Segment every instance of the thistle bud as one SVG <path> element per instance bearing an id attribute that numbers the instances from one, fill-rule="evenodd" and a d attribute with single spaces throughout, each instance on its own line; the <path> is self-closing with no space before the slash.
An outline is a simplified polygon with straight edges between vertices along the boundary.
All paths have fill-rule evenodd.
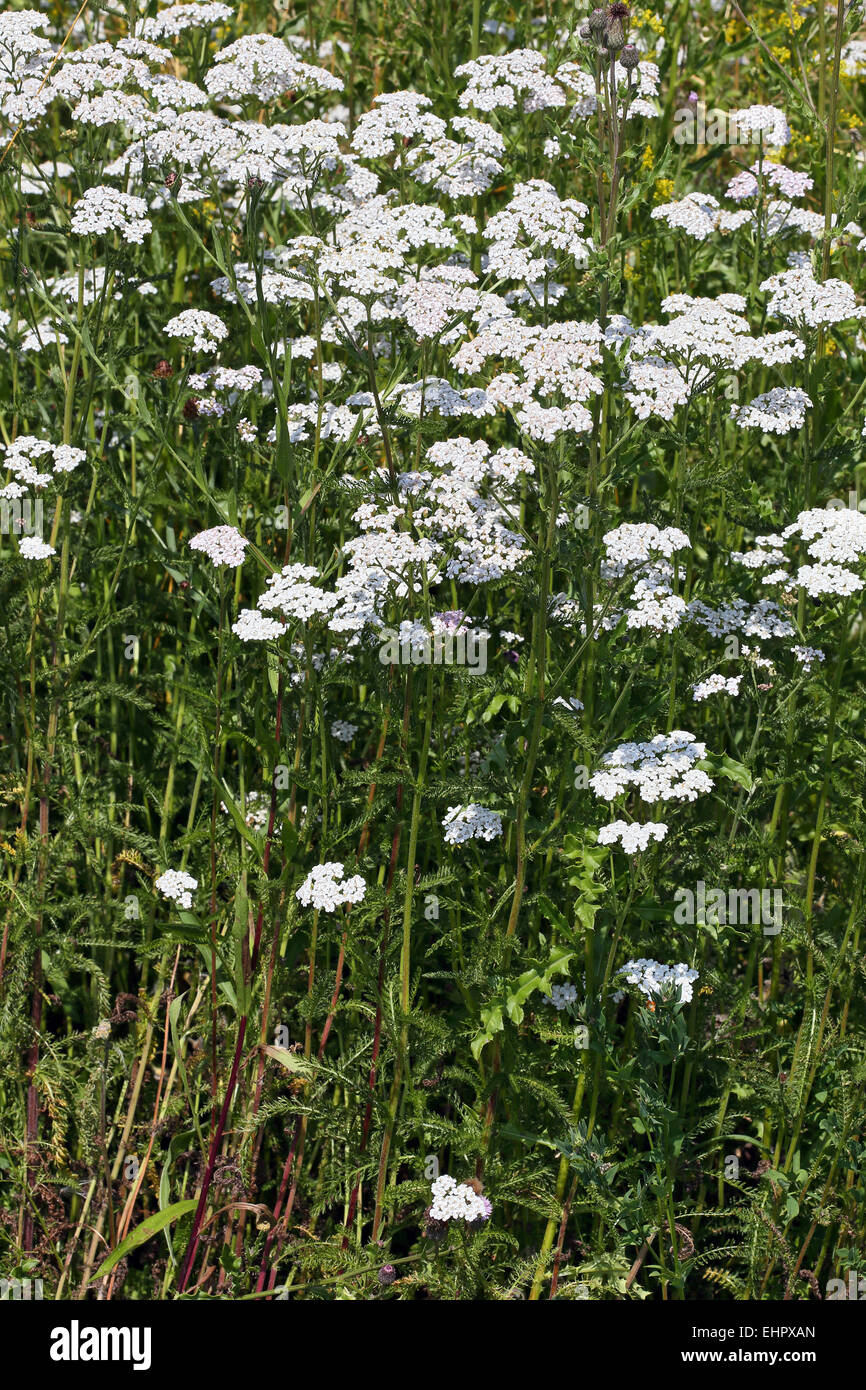
<path id="1" fill-rule="evenodd" d="M 609 7 L 604 35 L 604 41 L 608 49 L 616 55 L 626 44 L 626 31 L 629 18 L 629 10 L 627 5 L 623 3 L 614 3 Z"/>
<path id="2" fill-rule="evenodd" d="M 585 41 L 591 40 L 592 32 L 588 25 L 582 25 L 579 30 L 579 37 Z"/>
<path id="3" fill-rule="evenodd" d="M 607 12 L 601 8 L 597 8 L 593 10 L 588 19 L 587 26 L 591 36 L 597 44 L 601 44 L 607 20 Z"/>
<path id="4" fill-rule="evenodd" d="M 629 72 L 637 68 L 640 60 L 638 51 L 635 45 L 631 44 L 626 44 L 622 50 L 619 61 L 624 68 Z"/>
<path id="5" fill-rule="evenodd" d="M 380 1269 L 378 1273 L 378 1280 L 381 1286 L 386 1287 L 393 1283 L 396 1279 L 396 1270 L 394 1266 L 390 1264 L 385 1264 Z"/>

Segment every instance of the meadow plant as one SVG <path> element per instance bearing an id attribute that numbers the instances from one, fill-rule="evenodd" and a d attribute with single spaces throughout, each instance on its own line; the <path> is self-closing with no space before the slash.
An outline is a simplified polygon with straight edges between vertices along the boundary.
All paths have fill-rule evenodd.
<path id="1" fill-rule="evenodd" d="M 51 1299 L 806 1300 L 865 1266 L 866 1140 L 863 1129 L 864 717 L 866 370 L 862 5 L 668 0 L 655 7 L 373 1 L 19 6 L 0 17 L 0 504 L 3 891 L 0 990 L 0 1274 L 38 1279 Z M 710 882 L 722 901 L 774 898 L 773 932 L 755 914 L 677 910 L 685 892 Z"/>

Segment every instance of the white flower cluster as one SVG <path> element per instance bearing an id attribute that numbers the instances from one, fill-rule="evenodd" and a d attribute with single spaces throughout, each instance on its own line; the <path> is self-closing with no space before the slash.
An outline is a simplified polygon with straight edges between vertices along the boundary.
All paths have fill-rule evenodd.
<path id="1" fill-rule="evenodd" d="M 800 388 L 774 388 L 768 393 L 757 396 L 745 406 L 731 406 L 731 416 L 741 428 L 758 428 L 767 433 L 785 434 L 801 429 L 805 424 L 805 411 L 813 406 L 810 397 Z"/>
<path id="2" fill-rule="evenodd" d="M 72 231 L 80 235 L 106 235 L 115 231 L 126 244 L 141 244 L 146 234 L 152 230 L 152 224 L 147 215 L 147 205 L 143 198 L 123 193 L 109 186 L 100 185 L 87 189 L 84 194 L 74 205 L 70 225 Z"/>
<path id="3" fill-rule="evenodd" d="M 793 655 L 802 666 L 805 673 L 808 674 L 811 670 L 813 665 L 816 661 L 821 662 L 825 661 L 825 653 L 820 649 L 807 646 L 793 645 L 791 649 Z"/>
<path id="4" fill-rule="evenodd" d="M 688 237 L 698 241 L 704 241 L 714 233 L 723 222 L 724 215 L 720 210 L 719 202 L 713 195 L 701 192 L 690 192 L 681 199 L 658 205 L 652 209 L 651 216 L 653 220 L 664 222 L 670 229 L 683 231 Z"/>
<path id="5" fill-rule="evenodd" d="M 230 368 L 222 366 L 213 367 L 202 373 L 190 374 L 187 380 L 188 388 L 193 391 L 202 391 L 206 390 L 230 393 L 245 393 L 262 384 L 263 376 L 261 369 L 253 365 L 246 365 L 239 368 Z"/>
<path id="6" fill-rule="evenodd" d="M 683 531 L 675 527 L 667 527 L 660 529 L 651 523 L 625 523 L 602 536 L 606 552 L 606 566 L 604 573 L 606 577 L 619 577 L 634 568 L 653 564 L 659 557 L 670 558 L 678 551 L 691 548 L 691 543 Z"/>
<path id="7" fill-rule="evenodd" d="M 577 998 L 577 991 L 575 986 L 571 982 L 563 985 L 552 985 L 549 1000 L 550 1002 L 559 1012 L 575 1002 Z"/>
<path id="8" fill-rule="evenodd" d="M 334 912 L 341 906 L 354 904 L 363 900 L 366 892 L 366 883 L 362 876 L 356 875 L 344 880 L 344 865 L 338 862 L 328 862 L 314 867 L 295 894 L 303 906 L 330 913 Z"/>
<path id="9" fill-rule="evenodd" d="M 188 309 L 170 319 L 165 326 L 165 332 L 170 336 L 191 342 L 193 350 L 207 352 L 216 350 L 221 342 L 228 337 L 229 329 L 219 317 L 207 311 Z"/>
<path id="10" fill-rule="evenodd" d="M 385 158 L 417 135 L 432 143 L 442 139 L 447 129 L 444 121 L 430 112 L 431 99 L 423 94 L 407 90 L 378 95 L 374 100 L 373 109 L 362 114 L 356 122 L 352 139 L 352 148 L 357 154 L 369 159 Z"/>
<path id="11" fill-rule="evenodd" d="M 40 560 L 47 559 L 56 554 L 56 549 L 47 542 L 34 536 L 32 537 L 24 537 L 19 540 L 19 555 L 23 558 L 29 560 Z"/>
<path id="12" fill-rule="evenodd" d="M 288 92 L 315 93 L 342 90 L 343 82 L 325 69 L 303 62 L 285 41 L 270 34 L 259 33 L 244 35 L 218 52 L 211 68 L 205 75 L 205 85 L 213 98 L 233 101 L 246 97 L 254 97 L 262 101 L 270 101 Z"/>
<path id="13" fill-rule="evenodd" d="M 186 872 L 174 870 L 166 870 L 160 877 L 155 880 L 154 887 L 165 897 L 176 902 L 184 909 L 190 909 L 192 905 L 192 894 L 198 887 L 198 881 Z"/>
<path id="14" fill-rule="evenodd" d="M 796 520 L 781 532 L 783 540 L 798 538 L 806 543 L 807 552 L 818 564 L 800 566 L 789 588 L 803 587 L 811 597 L 854 594 L 863 587 L 863 580 L 858 573 L 846 566 L 858 563 L 866 553 L 866 515 L 844 507 L 829 507 L 813 508 L 799 514 Z"/>
<path id="15" fill-rule="evenodd" d="M 781 532 L 784 541 L 796 536 L 807 542 L 808 555 L 822 562 L 855 563 L 866 554 L 866 515 L 858 511 L 839 506 L 822 508 L 813 508 L 799 514 L 794 522 Z"/>
<path id="16" fill-rule="evenodd" d="M 738 597 L 714 608 L 700 600 L 692 600 L 688 606 L 688 616 L 714 636 L 723 637 L 735 632 L 741 632 L 746 636 L 764 640 L 794 636 L 795 630 L 791 622 L 783 616 L 777 604 L 769 600 L 761 600 L 753 605 Z"/>
<path id="17" fill-rule="evenodd" d="M 446 843 L 454 845 L 462 844 L 474 838 L 486 841 L 490 841 L 502 835 L 502 820 L 498 814 L 478 804 L 473 803 L 465 806 L 450 806 L 442 822 L 445 832 L 444 838 Z"/>
<path id="18" fill-rule="evenodd" d="M 466 90 L 460 94 L 459 103 L 463 110 L 472 107 L 479 111 L 516 108 L 518 97 L 523 96 L 523 111 L 528 112 L 545 108 L 563 106 L 566 102 L 565 92 L 547 72 L 545 55 L 535 50 L 521 49 L 501 56 L 483 55 L 455 69 L 455 76 L 467 78 Z"/>
<path id="19" fill-rule="evenodd" d="M 43 488 L 60 476 L 73 471 L 86 460 L 85 450 L 69 445 L 57 445 L 34 436 L 20 435 L 8 445 L 0 448 L 4 458 L 4 464 L 12 476 L 12 480 L 0 489 L 0 499 L 13 499 L 22 497 L 28 488 Z M 43 471 L 50 464 L 51 472 Z"/>
<path id="20" fill-rule="evenodd" d="M 489 358 L 507 363 L 514 369 L 495 374 L 486 387 L 486 400 L 513 411 L 518 425 L 533 440 L 552 442 L 561 432 L 587 433 L 592 427 L 592 416 L 583 403 L 603 390 L 603 382 L 588 369 L 602 360 L 602 333 L 597 323 L 562 322 L 541 326 L 528 325 L 510 312 L 497 312 L 479 333 L 463 342 L 451 361 L 460 373 L 477 372 Z M 565 405 L 552 403 L 558 397 Z"/>
<path id="21" fill-rule="evenodd" d="M 617 973 L 624 974 L 628 983 L 637 986 L 639 990 L 649 998 L 655 995 L 671 999 L 677 991 L 681 1002 L 689 1002 L 693 996 L 693 984 L 698 978 L 698 971 L 690 968 L 684 963 L 678 963 L 674 966 L 662 964 L 652 959 L 641 958 L 628 961 Z"/>
<path id="22" fill-rule="evenodd" d="M 830 595 L 849 596 L 863 588 L 864 580 L 857 574 L 840 566 L 829 564 L 811 566 L 801 566 L 796 575 L 796 585 L 806 590 L 810 597 L 818 598 Z"/>
<path id="23" fill-rule="evenodd" d="M 620 844 L 625 853 L 631 855 L 644 851 L 652 840 L 663 842 L 669 830 L 667 824 L 654 822 L 639 823 L 635 822 L 629 823 L 622 820 L 617 820 L 599 829 L 598 834 L 598 844 Z"/>
<path id="24" fill-rule="evenodd" d="M 278 611 L 286 616 L 307 622 L 317 614 L 328 614 L 336 604 L 336 596 L 321 590 L 308 581 L 320 577 L 317 568 L 300 564 L 288 564 L 279 573 L 268 577 L 266 591 L 259 598 L 257 608 L 262 612 Z"/>
<path id="25" fill-rule="evenodd" d="M 232 625 L 232 631 L 243 642 L 262 642 L 276 639 L 286 631 L 287 625 L 285 621 L 269 617 L 255 609 L 241 609 L 238 618 Z"/>
<path id="26" fill-rule="evenodd" d="M 236 567 L 243 563 L 245 552 L 249 542 L 235 527 L 223 525 L 200 532 L 189 541 L 190 548 L 205 553 L 215 567 L 223 566 Z"/>
<path id="27" fill-rule="evenodd" d="M 419 146 L 409 151 L 408 161 L 415 179 L 452 199 L 476 197 L 488 191 L 497 175 L 502 173 L 503 167 L 498 158 L 505 150 L 504 138 L 492 127 L 471 117 L 452 118 L 451 127 L 459 139 L 429 137 Z M 471 218 L 467 220 L 473 224 L 465 229 L 471 236 L 476 228 Z M 437 119 L 428 115 L 428 122 Z"/>
<path id="28" fill-rule="evenodd" d="M 715 673 L 692 686 L 693 701 L 700 702 L 717 693 L 724 693 L 734 696 L 738 695 L 742 676 L 728 677 Z"/>
<path id="29" fill-rule="evenodd" d="M 711 386 L 720 370 L 738 371 L 754 363 L 769 366 L 786 364 L 805 356 L 805 343 L 790 330 L 753 337 L 743 313 L 747 303 L 742 295 L 727 292 L 713 299 L 677 293 L 667 296 L 660 305 L 670 321 L 665 324 L 645 324 L 631 333 L 626 359 L 625 395 L 641 419 L 653 415 L 672 420 L 675 407 L 688 401 L 695 392 Z"/>
<path id="30" fill-rule="evenodd" d="M 781 148 L 787 145 L 791 137 L 791 133 L 784 110 L 771 105 L 759 104 L 735 110 L 729 113 L 729 123 L 741 134 L 749 136 L 760 135 L 767 146 Z"/>
<path id="31" fill-rule="evenodd" d="M 487 1220 L 492 1212 L 489 1200 L 478 1194 L 467 1184 L 459 1184 L 451 1176 L 444 1174 L 432 1182 L 431 1191 L 433 1200 L 430 1210 L 430 1218 L 437 1221 L 460 1220 L 470 1222 Z"/>
<path id="32" fill-rule="evenodd" d="M 736 201 L 742 201 L 756 196 L 760 190 L 759 178 L 763 178 L 769 186 L 774 187 L 789 200 L 801 197 L 814 186 L 814 181 L 810 175 L 767 160 L 757 160 L 751 168 L 743 171 L 731 179 L 727 187 L 727 196 Z"/>
<path id="33" fill-rule="evenodd" d="M 581 227 L 588 215 L 588 206 L 573 199 L 561 200 L 551 184 L 539 178 L 516 186 L 508 205 L 488 219 L 483 235 L 490 244 L 487 261 L 487 269 L 499 279 L 512 279 L 530 283 L 539 280 L 557 267 L 550 254 L 553 250 L 571 258 L 578 267 L 586 266 L 591 245 L 581 234 Z"/>
<path id="34" fill-rule="evenodd" d="M 669 527 L 662 530 L 650 523 L 626 523 L 603 536 L 607 556 L 601 567 L 602 579 L 610 581 L 629 574 L 633 582 L 625 612 L 627 628 L 635 630 L 648 629 L 660 633 L 674 631 L 688 615 L 687 603 L 672 589 L 674 570 L 669 561 L 678 551 L 692 548 L 688 538 L 679 528 Z M 604 616 L 603 626 L 607 631 L 616 627 L 623 615 L 618 611 Z"/>
<path id="35" fill-rule="evenodd" d="M 674 731 L 668 734 L 658 734 L 650 742 L 626 742 L 603 756 L 604 770 L 596 771 L 588 781 L 598 799 L 610 801 L 634 788 L 642 800 L 648 804 L 658 801 L 693 801 L 712 790 L 714 784 L 707 774 L 695 765 L 706 755 L 706 744 L 696 741 L 694 734 L 683 731 Z"/>
<path id="36" fill-rule="evenodd" d="M 855 292 L 846 282 L 838 279 L 816 281 L 809 265 L 795 267 L 770 277 L 761 283 L 761 290 L 770 294 L 767 309 L 768 317 L 781 319 L 802 329 L 816 329 L 866 317 L 866 307 L 857 304 Z"/>
<path id="37" fill-rule="evenodd" d="M 138 21 L 135 32 L 137 37 L 156 42 L 165 37 L 176 38 L 188 28 L 210 28 L 232 17 L 233 8 L 217 0 L 185 0 L 184 3 L 175 4 L 161 10 L 156 16 Z"/>
<path id="38" fill-rule="evenodd" d="M 340 720 L 336 720 L 331 723 L 330 730 L 331 736 L 341 742 L 346 743 L 351 742 L 357 732 L 358 726 L 347 721 Z"/>

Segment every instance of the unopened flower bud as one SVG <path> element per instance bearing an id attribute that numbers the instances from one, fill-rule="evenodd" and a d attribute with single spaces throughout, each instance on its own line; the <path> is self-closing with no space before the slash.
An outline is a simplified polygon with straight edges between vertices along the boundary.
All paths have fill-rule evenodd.
<path id="1" fill-rule="evenodd" d="M 592 32 L 588 25 L 582 25 L 579 30 L 579 37 L 585 41 L 590 40 L 592 36 Z"/>
<path id="2" fill-rule="evenodd" d="M 587 26 L 591 35 L 595 40 L 600 45 L 607 22 L 607 12 L 601 8 L 597 8 L 593 10 L 588 19 Z"/>
<path id="3" fill-rule="evenodd" d="M 629 16 L 629 10 L 627 5 L 623 3 L 613 3 L 607 13 L 607 21 L 604 33 L 604 40 L 607 47 L 614 54 L 619 52 L 626 44 L 626 33 Z"/>
<path id="4" fill-rule="evenodd" d="M 637 68 L 640 60 L 638 51 L 635 45 L 631 44 L 626 44 L 622 50 L 619 61 L 627 71 L 631 71 Z"/>
<path id="5" fill-rule="evenodd" d="M 380 1269 L 378 1273 L 378 1282 L 384 1287 L 388 1286 L 394 1282 L 396 1278 L 396 1270 L 394 1266 L 390 1264 L 385 1264 Z"/>

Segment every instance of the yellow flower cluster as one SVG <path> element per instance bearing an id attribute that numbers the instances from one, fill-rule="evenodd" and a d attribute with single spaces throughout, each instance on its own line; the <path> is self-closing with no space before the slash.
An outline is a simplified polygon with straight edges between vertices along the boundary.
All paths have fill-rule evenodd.
<path id="1" fill-rule="evenodd" d="M 748 31 L 744 23 L 740 20 L 738 16 L 733 16 L 728 22 L 725 28 L 725 42 L 730 45 L 737 42 L 745 36 Z"/>
<path id="2" fill-rule="evenodd" d="M 780 17 L 780 22 L 783 28 L 787 28 L 793 33 L 798 32 L 805 22 L 806 16 L 796 8 Z"/>
<path id="3" fill-rule="evenodd" d="M 632 27 L 650 29 L 653 33 L 660 35 L 664 33 L 665 26 L 663 18 L 647 8 L 637 8 L 632 11 Z"/>

